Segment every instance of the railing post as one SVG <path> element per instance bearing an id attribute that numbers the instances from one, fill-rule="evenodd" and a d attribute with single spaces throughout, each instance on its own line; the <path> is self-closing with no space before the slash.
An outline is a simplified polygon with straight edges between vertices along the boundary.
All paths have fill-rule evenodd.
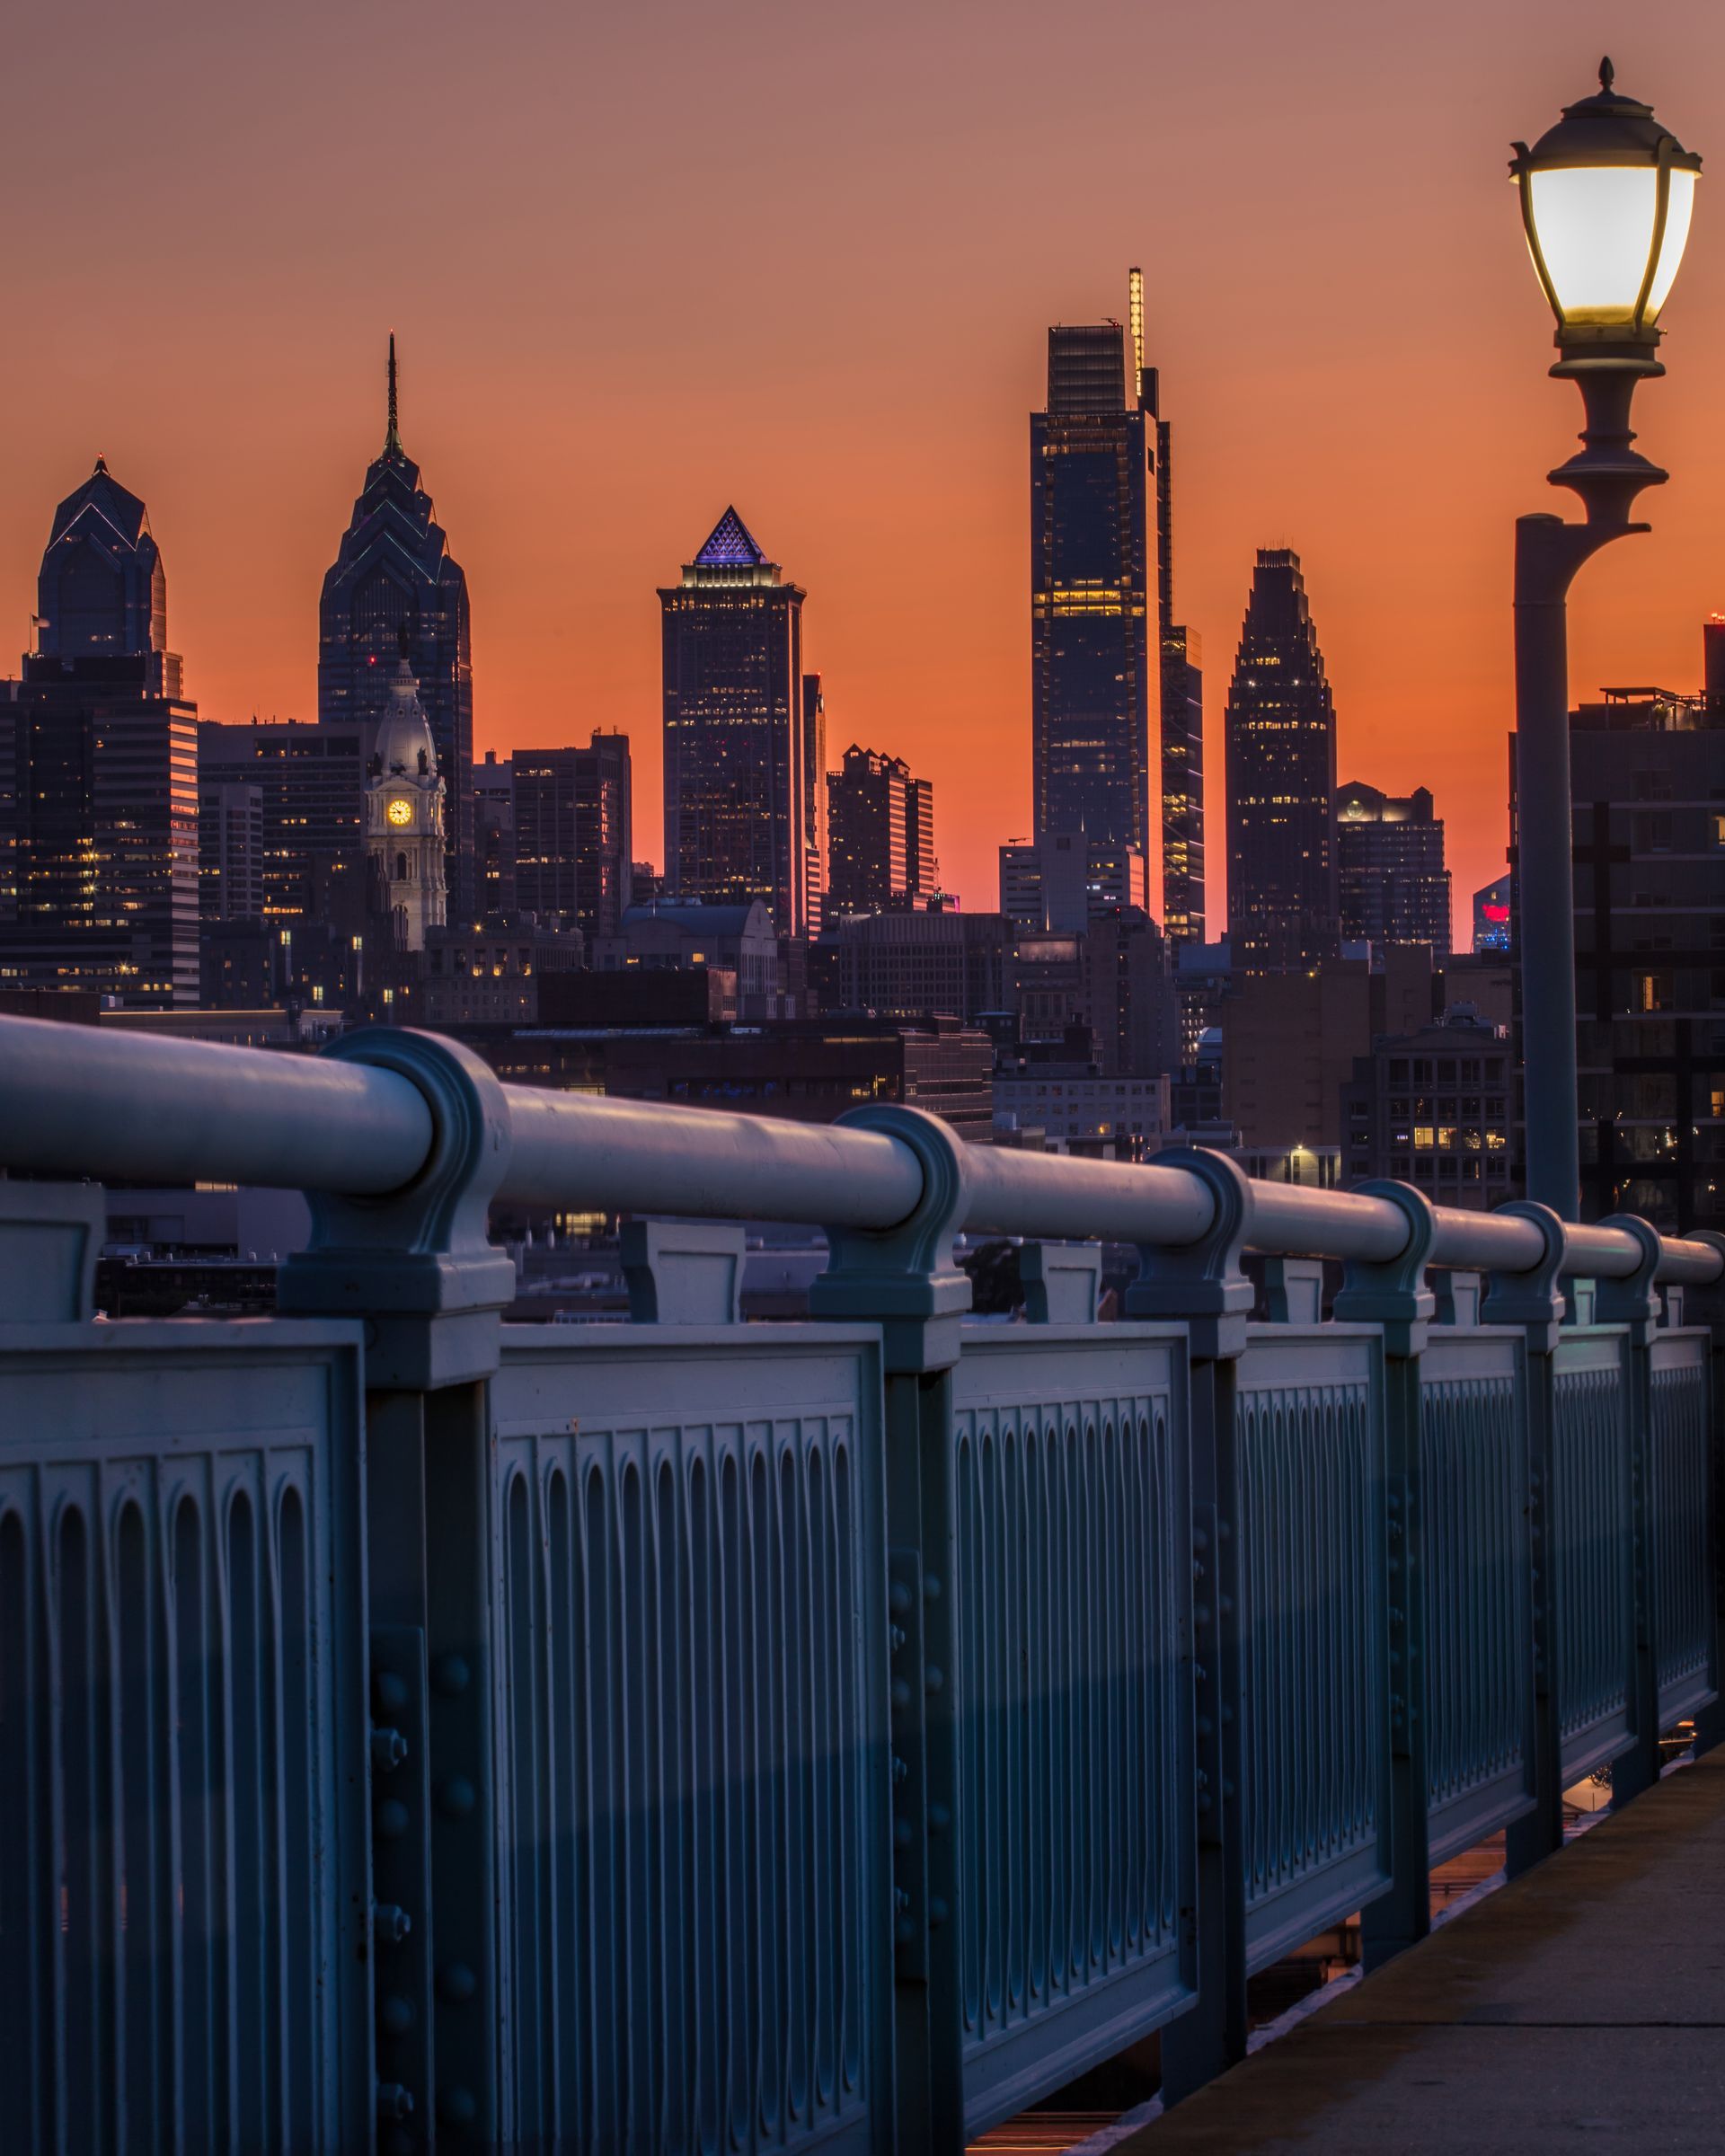
<path id="1" fill-rule="evenodd" d="M 1650 1344 L 1658 1325 L 1659 1304 L 1654 1280 L 1661 1253 L 1661 1237 L 1644 1219 L 1627 1214 L 1609 1216 L 1598 1224 L 1622 1230 L 1638 1242 L 1641 1261 L 1633 1274 L 1622 1278 L 1601 1278 L 1597 1286 L 1596 1314 L 1598 1322 L 1624 1326 L 1628 1352 L 1629 1437 L 1631 1447 L 1631 1546 L 1634 1634 L 1633 1746 L 1613 1763 L 1613 1809 L 1616 1809 L 1658 1780 L 1660 1770 L 1657 1645 L 1652 1602 L 1651 1436 Z"/>
<path id="2" fill-rule="evenodd" d="M 1437 1301 L 1425 1276 L 1438 1226 L 1433 1206 L 1415 1187 L 1383 1180 L 1359 1185 L 1361 1192 L 1395 1204 L 1408 1221 L 1408 1241 L 1393 1261 L 1349 1263 L 1333 1310 L 1338 1321 L 1368 1322 L 1382 1328 L 1384 1356 L 1390 1616 L 1391 1842 L 1393 1874 L 1391 1887 L 1362 1912 L 1362 1954 L 1368 1972 L 1427 1934 L 1430 1927 L 1427 1680 L 1427 1619 L 1421 1462 L 1420 1361 Z"/>
<path id="3" fill-rule="evenodd" d="M 1251 1218 L 1251 1186 L 1240 1168 L 1225 1155 L 1193 1148 L 1160 1154 L 1157 1164 L 1181 1167 L 1202 1181 L 1215 1201 L 1211 1228 L 1199 1242 L 1172 1248 L 1140 1246 L 1141 1274 L 1127 1293 L 1128 1317 L 1186 1321 L 1190 1356 L 1195 1608 L 1196 1796 L 1199 1842 L 1195 1926 L 1196 2002 L 1162 2033 L 1163 2100 L 1172 2106 L 1246 2055 L 1245 1823 L 1242 1803 L 1243 1671 L 1240 1607 L 1235 1365 L 1245 1349 L 1253 1291 L 1240 1265 Z"/>
<path id="4" fill-rule="evenodd" d="M 1507 1870 L 1512 1878 L 1562 1845 L 1561 1748 L 1552 1479 L 1555 1406 L 1555 1358 L 1565 1306 L 1561 1283 L 1564 1241 L 1562 1223 L 1550 1207 L 1517 1199 L 1499 1209 L 1507 1214 L 1533 1220 L 1541 1228 L 1545 1245 L 1539 1263 L 1526 1274 L 1493 1274 L 1482 1314 L 1486 1323 L 1519 1326 L 1526 1345 L 1527 1469 L 1533 1567 L 1531 1586 L 1535 1655 L 1534 1807 L 1506 1830 Z"/>
<path id="5" fill-rule="evenodd" d="M 871 1103 L 840 1118 L 845 1126 L 889 1133 L 914 1152 L 924 1171 L 924 1197 L 906 1222 L 885 1233 L 831 1229 L 829 1267 L 810 1284 L 811 1316 L 880 1323 L 883 1337 L 889 1639 L 896 2140 L 901 2156 L 958 2156 L 964 2144 L 958 1865 L 959 1732 L 956 1718 L 957 1613 L 953 1592 L 954 1519 L 952 1370 L 960 1356 L 960 1320 L 970 1305 L 970 1282 L 951 1262 L 951 1240 L 965 1204 L 964 1146 L 944 1122 L 918 1109 Z"/>
<path id="6" fill-rule="evenodd" d="M 514 1295 L 513 1263 L 486 1240 L 488 1204 L 509 1164 L 509 1116 L 500 1085 L 481 1059 L 456 1043 L 398 1029 L 346 1035 L 327 1054 L 400 1072 L 420 1088 L 434 1113 L 434 1146 L 421 1172 L 403 1191 L 375 1200 L 310 1193 L 313 1241 L 281 1268 L 278 1305 L 284 1312 L 354 1315 L 366 1320 L 367 1571 L 374 1737 L 372 1822 L 378 1905 L 373 1931 L 380 2156 L 404 2156 L 441 2136 L 446 2148 L 491 2148 L 506 2136 L 503 2101 L 509 2023 L 495 1881 L 499 1770 L 491 1679 L 491 1606 L 496 1576 L 487 1385 L 499 1363 L 500 1313 Z"/>

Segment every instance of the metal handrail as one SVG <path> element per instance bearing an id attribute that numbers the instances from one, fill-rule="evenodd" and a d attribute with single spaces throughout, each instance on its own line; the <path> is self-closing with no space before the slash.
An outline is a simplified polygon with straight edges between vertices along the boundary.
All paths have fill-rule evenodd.
<path id="1" fill-rule="evenodd" d="M 377 1066 L 0 1016 L 0 1167 L 132 1180 L 223 1180 L 378 1197 L 410 1185 L 429 1160 L 437 1133 L 432 1105 L 409 1077 Z M 907 1220 L 923 1197 L 923 1170 L 911 1147 L 889 1133 L 511 1086 L 501 1087 L 511 1128 L 510 1159 L 498 1197 L 591 1209 L 765 1219 L 880 1231 Z M 978 1146 L 966 1150 L 966 1227 L 1004 1234 L 1184 1246 L 1212 1226 L 1216 1203 L 1200 1179 L 1177 1164 L 1129 1165 Z M 1404 1213 L 1386 1197 L 1254 1181 L 1249 1187 L 1244 1246 L 1263 1252 L 1390 1264 L 1407 1246 Z M 1514 1274 L 1531 1272 L 1544 1259 L 1544 1233 L 1533 1217 L 1437 1207 L 1433 1265 Z M 1622 1228 L 1568 1224 L 1561 1273 L 1625 1278 L 1641 1263 L 1638 1240 Z M 1725 1256 L 1707 1242 L 1666 1239 L 1656 1277 L 1661 1282 L 1706 1286 L 1725 1274 Z"/>

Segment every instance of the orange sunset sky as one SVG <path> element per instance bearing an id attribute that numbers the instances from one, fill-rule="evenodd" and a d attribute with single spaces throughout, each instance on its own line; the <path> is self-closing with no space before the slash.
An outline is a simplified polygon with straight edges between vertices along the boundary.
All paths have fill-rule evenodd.
<path id="1" fill-rule="evenodd" d="M 1546 380 L 1551 323 L 1526 263 L 1505 160 L 1592 87 L 1599 53 L 1703 158 L 1725 157 L 1725 9 L 1696 0 L 1618 8 L 1579 0 L 1086 5 L 645 0 L 628 7 L 307 0 L 271 9 L 92 3 L 13 21 L 0 234 L 7 303 L 0 382 L 0 665 L 24 648 L 50 510 L 101 454 L 148 505 L 168 571 L 171 638 L 204 716 L 314 715 L 317 588 L 383 426 L 384 339 L 402 338 L 402 430 L 472 584 L 477 742 L 503 750 L 624 727 L 634 740 L 637 855 L 660 855 L 657 600 L 729 500 L 807 591 L 806 658 L 826 676 L 833 761 L 850 739 L 903 755 L 934 780 L 942 869 L 973 908 L 995 903 L 995 845 L 1030 826 L 1027 411 L 1041 401 L 1046 324 L 1123 314 L 1128 264 L 1146 269 L 1150 350 L 1175 428 L 1177 608 L 1205 642 L 1213 919 L 1222 909 L 1222 709 L 1256 545 L 1299 549 L 1336 696 L 1341 777 L 1432 788 L 1448 825 L 1458 903 L 1503 865 L 1512 517 L 1564 503 L 1543 483 L 1580 423 L 1574 391 Z M 1572 605 L 1572 684 L 1698 685 L 1701 620 L 1725 599 L 1721 535 L 1725 166 L 1703 182 L 1686 266 L 1665 319 L 1669 379 L 1640 393 L 1641 446 L 1674 475 L 1642 504 L 1656 529 L 1588 569 Z"/>

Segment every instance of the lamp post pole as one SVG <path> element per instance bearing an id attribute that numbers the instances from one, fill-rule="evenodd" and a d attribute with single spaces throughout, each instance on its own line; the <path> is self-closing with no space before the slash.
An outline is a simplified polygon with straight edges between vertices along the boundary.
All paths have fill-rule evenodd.
<path id="1" fill-rule="evenodd" d="M 1548 476 L 1579 497 L 1586 515 L 1579 525 L 1545 513 L 1517 519 L 1515 560 L 1515 612 L 1517 891 L 1527 1195 L 1569 1221 L 1579 1218 L 1579 1127 L 1566 607 L 1569 588 L 1583 563 L 1611 540 L 1650 528 L 1631 519 L 1636 496 L 1668 475 L 1634 450 L 1629 411 L 1637 383 L 1661 375 L 1657 320 L 1684 251 L 1699 162 L 1656 121 L 1650 107 L 1615 93 L 1610 60 L 1601 62 L 1598 93 L 1570 106 L 1533 149 L 1517 143 L 1513 164 L 1533 265 L 1557 320 L 1555 376 L 1576 382 L 1585 407 L 1580 451 Z"/>
<path id="2" fill-rule="evenodd" d="M 1637 491 L 1668 476 L 1632 449 L 1628 405 L 1638 379 L 1664 370 L 1649 354 L 1607 356 L 1596 350 L 1585 358 L 1564 358 L 1552 373 L 1578 379 L 1587 410 L 1582 452 L 1549 475 L 1552 483 L 1571 487 L 1584 500 L 1587 521 L 1573 525 L 1548 513 L 1525 516 L 1517 521 L 1514 588 L 1517 864 L 1527 1196 L 1571 1221 L 1579 1215 L 1579 1118 L 1567 649 L 1567 594 L 1582 563 L 1614 538 L 1650 529 L 1627 514 Z"/>

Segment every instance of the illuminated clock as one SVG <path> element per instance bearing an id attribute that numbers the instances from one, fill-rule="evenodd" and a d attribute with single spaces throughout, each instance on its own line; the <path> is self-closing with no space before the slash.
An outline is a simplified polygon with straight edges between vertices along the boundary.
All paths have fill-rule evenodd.
<path id="1" fill-rule="evenodd" d="M 391 824 L 399 826 L 406 826 L 412 819 L 412 806 L 410 800 L 399 798 L 390 800 L 387 808 L 387 816 Z"/>

